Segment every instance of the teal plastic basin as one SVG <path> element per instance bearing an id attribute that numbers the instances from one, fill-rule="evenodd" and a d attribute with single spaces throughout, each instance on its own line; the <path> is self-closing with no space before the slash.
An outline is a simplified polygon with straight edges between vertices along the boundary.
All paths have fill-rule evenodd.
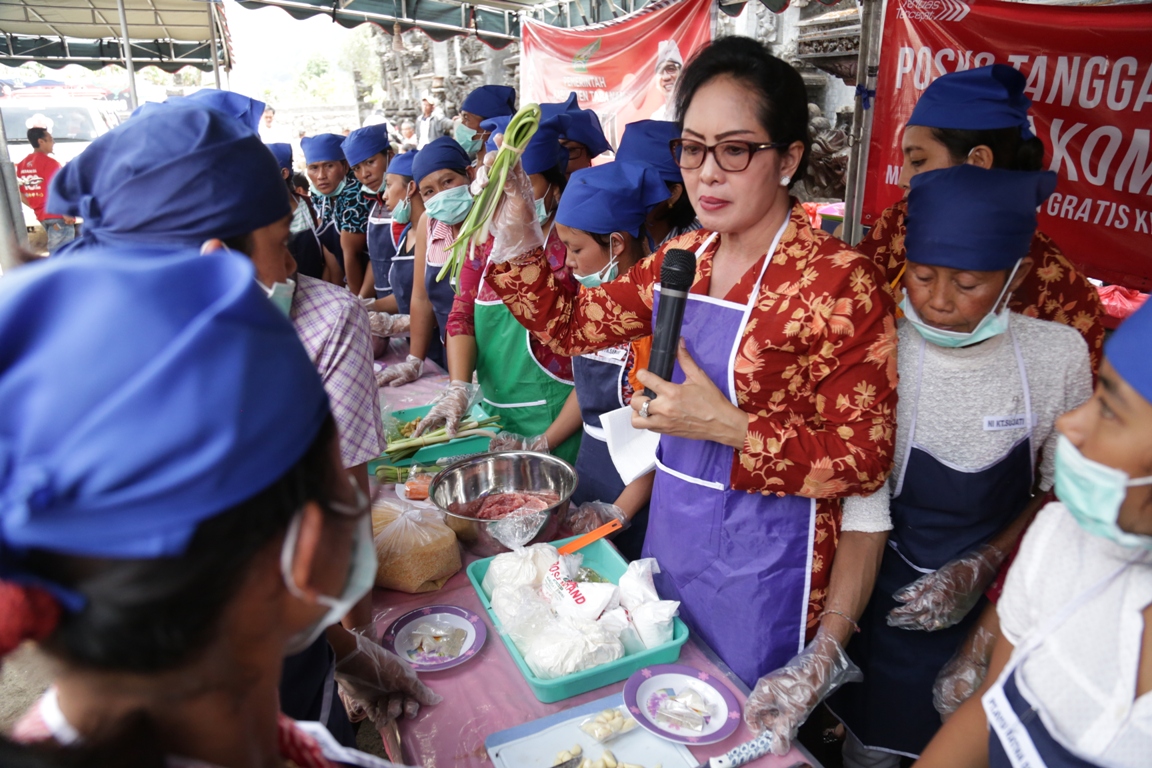
<path id="1" fill-rule="evenodd" d="M 626 655 L 612 662 L 570 675 L 548 680 L 540 679 L 534 675 L 516 646 L 503 630 L 500 622 L 491 607 L 489 596 L 483 589 L 483 581 L 493 557 L 472 562 L 467 569 L 467 574 L 500 637 L 536 698 L 543 703 L 552 703 L 627 679 L 636 671 L 650 665 L 672 663 L 678 660 L 682 647 L 689 637 L 689 629 L 679 617 L 674 619 L 673 639 L 664 645 L 632 655 Z M 583 565 L 596 571 L 615 585 L 627 569 L 627 562 L 609 543 L 602 539 L 580 550 L 584 556 Z M 572 539 L 565 539 L 552 543 L 558 548 Z"/>

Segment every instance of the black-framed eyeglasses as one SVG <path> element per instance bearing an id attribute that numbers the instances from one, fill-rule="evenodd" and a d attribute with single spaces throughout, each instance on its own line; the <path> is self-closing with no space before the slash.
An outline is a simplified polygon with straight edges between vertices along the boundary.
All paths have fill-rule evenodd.
<path id="1" fill-rule="evenodd" d="M 569 160 L 576 160 L 585 157 L 587 153 L 587 148 L 579 143 L 573 142 L 561 145 L 567 150 L 568 154 Z"/>
<path id="2" fill-rule="evenodd" d="M 759 151 L 771 149 L 781 150 L 789 146 L 790 142 L 777 142 L 761 143 L 736 140 L 726 140 L 710 146 L 694 140 L 679 138 L 670 141 L 669 146 L 674 160 L 681 169 L 692 170 L 701 168 L 708 153 L 712 153 L 718 166 L 723 170 L 730 172 L 740 172 L 747 169 L 754 154 Z"/>

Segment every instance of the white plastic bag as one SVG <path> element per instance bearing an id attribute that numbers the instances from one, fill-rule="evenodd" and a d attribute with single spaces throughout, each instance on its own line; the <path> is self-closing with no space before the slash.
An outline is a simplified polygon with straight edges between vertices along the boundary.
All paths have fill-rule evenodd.
<path id="1" fill-rule="evenodd" d="M 541 543 L 510 552 L 497 555 L 492 561 L 482 583 L 483 590 L 491 597 L 498 586 L 515 587 L 524 586 L 539 587 L 549 567 L 558 560 L 559 555 L 555 547 Z"/>
<path id="2" fill-rule="evenodd" d="M 652 649 L 669 642 L 673 639 L 674 627 L 673 619 L 678 613 L 679 601 L 656 601 L 642 604 L 630 612 L 633 623 L 640 638 L 648 649 Z"/>
<path id="3" fill-rule="evenodd" d="M 626 610 L 620 607 L 604 612 L 598 623 L 601 627 L 619 637 L 624 647 L 626 655 L 632 655 L 643 651 L 647 648 L 641 639 Z"/>
<path id="4" fill-rule="evenodd" d="M 542 679 L 553 679 L 602 665 L 620 658 L 625 654 L 621 640 L 593 622 L 559 619 L 535 637 L 523 651 L 526 663 L 535 675 Z"/>
<path id="5" fill-rule="evenodd" d="M 653 574 L 661 572 L 655 558 L 645 558 L 630 563 L 619 581 L 620 597 L 620 602 L 627 610 L 631 612 L 644 603 L 659 601 L 659 596 L 654 585 Z"/>

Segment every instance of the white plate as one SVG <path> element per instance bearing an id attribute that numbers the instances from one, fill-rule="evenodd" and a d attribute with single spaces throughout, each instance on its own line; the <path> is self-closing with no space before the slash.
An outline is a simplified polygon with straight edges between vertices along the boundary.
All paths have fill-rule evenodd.
<path id="1" fill-rule="evenodd" d="M 686 673 L 693 668 L 682 665 L 659 665 L 638 671 L 627 681 L 624 694 L 630 710 L 641 726 L 659 736 L 676 742 L 698 745 L 715 743 L 729 737 L 738 727 L 741 714 L 735 697 L 723 683 L 706 673 L 693 670 L 694 674 Z M 656 718 L 655 711 L 660 701 L 668 695 L 681 695 L 690 688 L 701 696 L 709 709 L 709 718 L 700 731 L 670 728 Z"/>

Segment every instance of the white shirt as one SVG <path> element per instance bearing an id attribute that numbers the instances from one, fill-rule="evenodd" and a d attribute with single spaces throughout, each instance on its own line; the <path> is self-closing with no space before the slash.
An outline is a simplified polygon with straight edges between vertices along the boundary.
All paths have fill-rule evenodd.
<path id="1" fill-rule="evenodd" d="M 874 532 L 892 529 L 889 502 L 897 487 L 908 454 L 913 408 L 917 408 L 914 442 L 950 465 L 966 470 L 978 469 L 1001 459 L 1026 432 L 1023 411 L 1024 398 L 1012 338 L 1006 333 L 969 347 L 954 349 L 925 344 L 922 376 L 918 368 L 922 336 L 904 319 L 898 322 L 898 366 L 900 378 L 894 465 L 887 483 L 870 496 L 844 499 L 842 530 Z M 1011 313 L 1009 327 L 1020 349 L 1026 367 L 1033 414 L 1033 447 L 1040 450 L 1038 465 L 1041 491 L 1052 487 L 1056 438 L 1054 419 L 1085 402 L 1092 392 L 1092 378 L 1086 342 L 1070 327 Z M 917 379 L 921 377 L 918 408 L 916 397 Z"/>
<path id="2" fill-rule="evenodd" d="M 1152 764 L 1152 692 L 1134 699 L 1144 626 L 1142 610 L 1152 602 L 1152 552 L 1147 552 L 1100 593 L 1078 609 L 1023 661 L 1017 672 L 1052 735 L 1092 762 L 1117 768 L 1146 768 Z M 1139 552 L 1083 531 L 1062 503 L 1047 504 L 1025 535 L 997 608 L 1004 637 L 1019 649 L 1051 616 Z"/>

